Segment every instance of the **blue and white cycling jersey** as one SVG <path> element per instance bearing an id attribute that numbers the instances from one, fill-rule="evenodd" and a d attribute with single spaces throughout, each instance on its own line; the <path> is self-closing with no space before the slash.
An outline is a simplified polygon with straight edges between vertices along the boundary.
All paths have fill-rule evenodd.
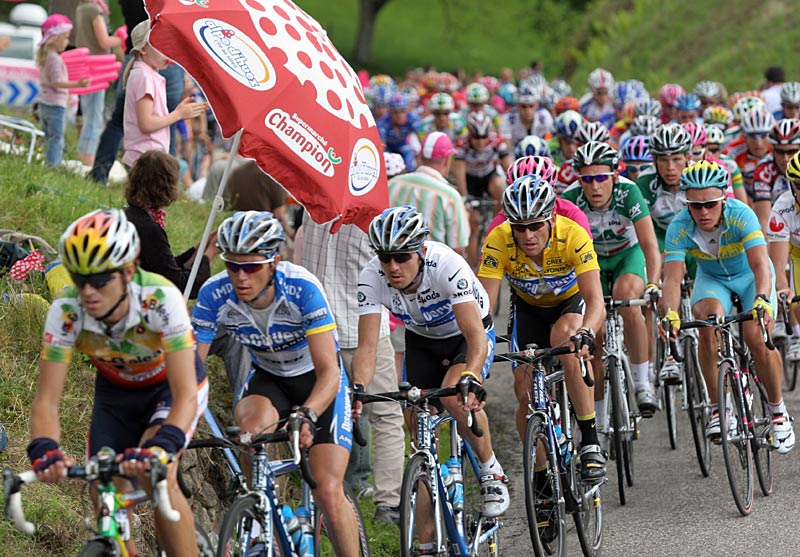
<path id="1" fill-rule="evenodd" d="M 275 272 L 275 299 L 266 310 L 254 310 L 237 298 L 228 274 L 224 271 L 208 279 L 201 289 L 192 314 L 192 323 L 197 334 L 197 342 L 211 344 L 218 326 L 222 326 L 231 331 L 237 340 L 249 350 L 254 364 L 275 375 L 285 377 L 297 376 L 314 369 L 308 345 L 307 336 L 332 330 L 336 336 L 336 325 L 333 314 L 319 280 L 305 268 L 286 262 L 279 262 Z"/>
<path id="2" fill-rule="evenodd" d="M 465 260 L 446 245 L 438 242 L 427 241 L 423 273 L 420 286 L 414 294 L 404 294 L 398 290 L 390 287 L 378 260 L 377 256 L 370 260 L 359 276 L 358 293 L 359 315 L 380 313 L 383 307 L 387 308 L 411 331 L 427 338 L 447 338 L 461 334 L 453 310 L 453 305 L 469 302 L 477 303 L 482 319 L 489 315 L 488 295 Z"/>

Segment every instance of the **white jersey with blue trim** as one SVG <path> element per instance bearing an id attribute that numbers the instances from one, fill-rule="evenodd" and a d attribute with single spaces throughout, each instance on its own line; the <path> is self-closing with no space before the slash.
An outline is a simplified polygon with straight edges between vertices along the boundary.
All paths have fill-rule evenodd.
<path id="1" fill-rule="evenodd" d="M 294 377 L 313 370 L 314 366 L 308 347 L 307 336 L 332 330 L 336 337 L 336 323 L 322 286 L 316 277 L 303 267 L 286 262 L 280 262 L 275 271 L 275 297 L 271 305 L 264 310 L 253 310 L 236 296 L 233 286 L 226 270 L 209 278 L 200 290 L 197 303 L 192 311 L 192 323 L 197 334 L 197 342 L 209 344 L 213 341 L 217 327 L 222 326 L 229 330 L 241 344 L 248 348 L 254 364 L 274 375 L 285 377 Z"/>
<path id="2" fill-rule="evenodd" d="M 482 319 L 489 315 L 488 295 L 465 260 L 446 245 L 438 242 L 427 241 L 421 282 L 416 292 L 404 295 L 400 290 L 391 287 L 381 267 L 377 256 L 370 260 L 359 276 L 358 293 L 359 315 L 379 313 L 385 306 L 412 332 L 428 338 L 448 338 L 461 334 L 453 310 L 453 305 L 469 302 L 477 303 Z"/>

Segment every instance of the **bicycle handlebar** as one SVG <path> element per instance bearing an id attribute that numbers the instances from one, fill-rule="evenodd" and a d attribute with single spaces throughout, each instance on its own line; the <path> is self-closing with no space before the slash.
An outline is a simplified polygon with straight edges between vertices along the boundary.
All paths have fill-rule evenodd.
<path id="1" fill-rule="evenodd" d="M 438 388 L 425 390 L 412 386 L 407 381 L 399 384 L 400 391 L 371 394 L 361 392 L 352 394 L 353 400 L 366 404 L 377 402 L 409 402 L 415 405 L 420 402 L 427 400 L 447 397 L 462 394 L 462 399 L 467 399 L 457 386 Z M 472 432 L 476 437 L 483 437 L 483 431 L 477 424 L 472 410 L 468 410 L 467 424 Z M 360 419 L 354 419 L 353 424 L 353 437 L 360 446 L 364 447 L 367 443 L 360 429 Z"/>
<path id="2" fill-rule="evenodd" d="M 12 521 L 18 530 L 28 535 L 32 535 L 35 531 L 35 525 L 27 520 L 22 506 L 21 489 L 23 485 L 33 483 L 38 481 L 35 471 L 29 470 L 16 474 L 7 468 L 2 471 L 4 497 L 6 501 L 6 514 Z M 169 496 L 167 480 L 167 467 L 155 456 L 150 459 L 150 477 L 153 488 L 153 504 L 164 518 L 172 523 L 180 520 L 182 514 L 172 507 Z M 86 464 L 73 466 L 64 470 L 64 477 L 84 479 L 91 482 L 99 478 L 101 473 L 111 473 L 112 476 L 127 477 L 123 470 L 122 463 L 112 462 L 113 453 L 109 459 L 102 460 L 96 456 L 92 457 Z"/>
<path id="3" fill-rule="evenodd" d="M 524 350 L 499 354 L 495 355 L 495 362 L 500 361 L 516 361 L 531 364 L 544 358 L 571 354 L 575 353 L 575 349 L 569 346 L 559 346 L 548 348 L 529 348 Z M 593 387 L 595 383 L 593 378 L 590 374 L 584 358 L 579 358 L 581 376 L 585 384 L 589 387 Z"/>
<path id="4" fill-rule="evenodd" d="M 712 315 L 706 320 L 694 320 L 681 323 L 680 330 L 709 327 L 724 327 L 734 323 L 738 323 L 757 319 L 762 333 L 762 338 L 768 349 L 774 350 L 775 348 L 768 331 L 764 320 L 763 309 L 759 309 L 757 318 L 753 316 L 752 310 L 740 313 L 736 315 L 722 318 Z"/>
<path id="5" fill-rule="evenodd" d="M 311 489 L 316 489 L 317 483 L 311 471 L 308 461 L 308 449 L 299 449 L 299 442 L 295 444 L 294 437 L 293 427 L 299 435 L 299 428 L 303 420 L 294 412 L 288 419 L 288 429 L 282 429 L 269 433 L 258 434 L 251 440 L 247 442 L 235 441 L 231 439 L 214 436 L 202 439 L 194 439 L 188 444 L 188 449 L 200 448 L 237 449 L 257 449 L 266 444 L 282 442 L 288 442 L 292 445 L 293 457 L 295 464 L 299 464 L 301 475 Z"/>

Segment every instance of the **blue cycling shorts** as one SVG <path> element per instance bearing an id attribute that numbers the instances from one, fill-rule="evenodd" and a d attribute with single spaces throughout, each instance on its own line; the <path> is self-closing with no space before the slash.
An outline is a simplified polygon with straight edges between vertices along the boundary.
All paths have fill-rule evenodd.
<path id="1" fill-rule="evenodd" d="M 720 277 L 704 273 L 702 267 L 698 267 L 691 299 L 692 306 L 701 300 L 710 298 L 718 300 L 722 305 L 726 315 L 731 313 L 733 305 L 731 298 L 732 293 L 737 294 L 741 301 L 743 310 L 746 311 L 752 308 L 756 294 L 755 277 L 751 271 L 728 277 Z M 770 296 L 770 303 L 772 307 L 772 319 L 776 317 L 777 300 L 775 286 L 775 273 L 770 262 L 772 273 L 772 286 Z"/>

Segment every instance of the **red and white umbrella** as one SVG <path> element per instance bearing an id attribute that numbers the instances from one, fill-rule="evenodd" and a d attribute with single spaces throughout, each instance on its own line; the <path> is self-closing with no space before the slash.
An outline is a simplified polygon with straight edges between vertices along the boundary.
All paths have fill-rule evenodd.
<path id="1" fill-rule="evenodd" d="M 340 224 L 353 223 L 365 230 L 373 217 L 388 205 L 387 185 L 380 138 L 357 75 L 335 48 L 318 22 L 289 0 L 144 0 L 152 26 L 149 41 L 158 51 L 182 66 L 198 83 L 204 92 L 227 138 L 241 130 L 240 155 L 255 160 L 259 167 L 287 189 L 316 222 L 323 223 L 337 218 L 336 229 Z"/>

